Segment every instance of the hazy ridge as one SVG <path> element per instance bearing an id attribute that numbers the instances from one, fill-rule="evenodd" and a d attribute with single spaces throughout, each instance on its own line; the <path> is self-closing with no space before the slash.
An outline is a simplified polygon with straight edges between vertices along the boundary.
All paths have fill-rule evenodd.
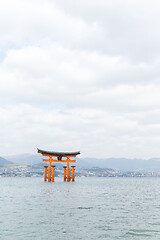
<path id="1" fill-rule="evenodd" d="M 119 158 L 108 158 L 104 159 L 94 158 L 77 158 L 76 166 L 79 168 L 91 168 L 95 167 L 104 168 L 111 168 L 116 170 L 125 171 L 160 171 L 160 158 L 153 158 L 148 160 L 140 159 Z M 27 164 L 33 164 L 31 165 L 39 164 L 37 165 L 42 164 L 42 156 L 37 154 L 32 154 L 34 155 L 28 154 L 25 154 L 21 155 L 7 156 L 4 158 L 0 158 L 0 166 L 12 163 Z"/>
<path id="2" fill-rule="evenodd" d="M 12 162 L 7 160 L 4 158 L 0 157 L 0 167 L 8 164 L 11 164 Z"/>

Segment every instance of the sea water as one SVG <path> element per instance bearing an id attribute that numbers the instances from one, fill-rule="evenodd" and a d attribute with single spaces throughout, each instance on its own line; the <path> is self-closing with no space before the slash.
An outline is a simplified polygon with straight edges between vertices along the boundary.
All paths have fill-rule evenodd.
<path id="1" fill-rule="evenodd" d="M 65 182 L 60 178 L 56 178 L 54 183 L 44 182 L 42 178 L 0 178 L 0 239 L 5 240 L 21 240 L 26 239 L 33 240 L 52 240 L 56 239 L 61 240 L 75 240 L 82 239 L 86 240 L 99 239 L 115 239 L 156 240 L 160 239 L 160 178 L 91 178 L 76 178 L 76 182 Z"/>

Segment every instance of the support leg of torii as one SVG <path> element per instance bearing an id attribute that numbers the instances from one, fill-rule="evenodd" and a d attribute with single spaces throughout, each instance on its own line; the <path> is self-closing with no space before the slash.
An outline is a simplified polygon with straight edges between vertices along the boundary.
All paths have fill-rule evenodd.
<path id="1" fill-rule="evenodd" d="M 47 166 L 44 166 L 44 181 L 48 180 L 47 179 Z"/>
<path id="2" fill-rule="evenodd" d="M 64 166 L 63 169 L 64 167 L 64 181 L 66 181 L 66 168 L 68 167 Z"/>
<path id="3" fill-rule="evenodd" d="M 54 182 L 55 170 L 55 166 L 52 166 L 52 170 L 51 168 L 52 172 L 52 182 Z"/>
<path id="4" fill-rule="evenodd" d="M 70 171 L 69 164 L 69 160 L 68 158 L 67 165 L 67 181 L 70 181 Z"/>
<path id="5" fill-rule="evenodd" d="M 72 181 L 75 181 L 75 166 L 71 166 L 72 168 Z"/>
<path id="6" fill-rule="evenodd" d="M 48 182 L 52 181 L 51 180 L 51 168 L 52 160 L 51 162 L 52 158 L 50 158 L 48 170 Z"/>

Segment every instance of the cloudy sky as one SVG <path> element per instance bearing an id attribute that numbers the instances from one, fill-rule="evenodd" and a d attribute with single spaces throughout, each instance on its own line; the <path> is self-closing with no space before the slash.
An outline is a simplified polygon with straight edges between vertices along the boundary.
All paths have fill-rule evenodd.
<path id="1" fill-rule="evenodd" d="M 53 0 L 0 0 L 0 156 L 27 153 L 35 154 L 37 147 L 47 150 L 70 151 L 81 150 L 81 157 L 119 157 L 142 158 L 160 157 L 160 32 L 159 28 L 160 18 L 160 2 L 155 0 Z"/>

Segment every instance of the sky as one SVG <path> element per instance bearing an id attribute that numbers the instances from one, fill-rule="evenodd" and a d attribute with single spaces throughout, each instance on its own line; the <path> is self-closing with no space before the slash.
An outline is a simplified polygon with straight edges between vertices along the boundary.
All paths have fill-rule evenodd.
<path id="1" fill-rule="evenodd" d="M 114 157 L 145 158 L 160 157 L 160 33 L 159 29 L 160 17 L 160 2 L 156 0 L 65 0 L 0 0 L 0 156 L 28 153 L 33 154 L 37 153 L 37 148 L 56 151 L 81 151 L 81 157 L 90 157 L 103 158 Z"/>

